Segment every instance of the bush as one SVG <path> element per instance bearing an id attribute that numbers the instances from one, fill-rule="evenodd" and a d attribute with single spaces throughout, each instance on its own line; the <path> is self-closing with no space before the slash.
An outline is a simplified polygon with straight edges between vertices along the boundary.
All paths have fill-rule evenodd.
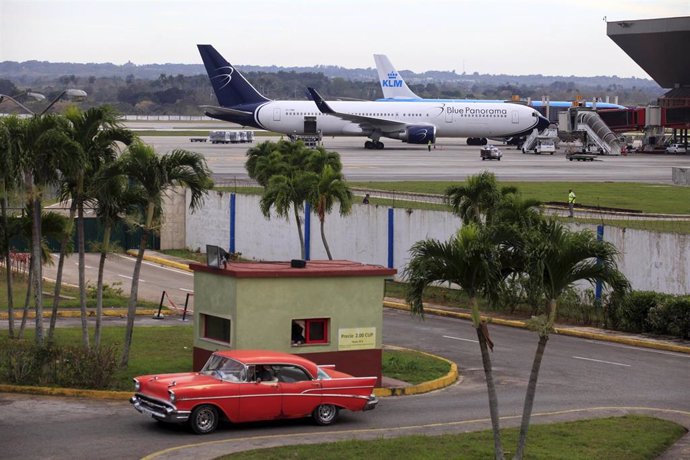
<path id="1" fill-rule="evenodd" d="M 22 341 L 16 341 L 7 346 L 0 349 L 0 378 L 7 383 L 16 384 L 24 384 L 27 382 L 37 382 L 41 367 L 36 359 L 37 357 L 35 347 L 30 343 Z"/>
<path id="2" fill-rule="evenodd" d="M 649 313 L 648 320 L 652 332 L 659 334 L 666 334 L 675 336 L 684 339 L 690 338 L 690 297 L 676 297 L 667 299 L 664 303 L 658 305 L 651 309 Z"/>
<path id="3" fill-rule="evenodd" d="M 116 351 L 114 347 L 102 347 L 98 350 L 72 346 L 39 346 L 33 343 L 18 340 L 7 342 L 0 352 L 0 379 L 5 382 L 13 384 L 30 385 L 52 385 L 77 388 L 105 389 L 112 385 L 115 372 L 117 368 Z"/>
<path id="4" fill-rule="evenodd" d="M 616 325 L 618 329 L 631 332 L 647 332 L 651 331 L 651 326 L 649 323 L 649 312 L 654 308 L 663 303 L 669 297 L 669 295 L 646 291 L 632 291 L 627 295 L 619 299 L 618 305 L 615 306 Z"/>
<path id="5" fill-rule="evenodd" d="M 571 288 L 564 291 L 558 302 L 558 307 L 557 316 L 559 320 L 578 324 L 599 326 L 603 322 L 601 302 L 597 301 L 594 292 L 591 288 L 581 292 Z"/>

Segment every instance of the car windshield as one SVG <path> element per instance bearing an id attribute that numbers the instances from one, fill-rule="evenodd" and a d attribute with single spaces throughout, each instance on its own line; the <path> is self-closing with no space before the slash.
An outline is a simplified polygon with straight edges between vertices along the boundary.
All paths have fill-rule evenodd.
<path id="1" fill-rule="evenodd" d="M 231 382 L 245 382 L 247 373 L 246 367 L 241 363 L 232 359 L 223 357 L 218 355 L 212 355 L 200 372 L 201 374 L 215 377 L 219 379 Z"/>
<path id="2" fill-rule="evenodd" d="M 331 378 L 320 366 L 318 369 L 317 375 L 317 379 L 320 380 L 330 380 Z"/>

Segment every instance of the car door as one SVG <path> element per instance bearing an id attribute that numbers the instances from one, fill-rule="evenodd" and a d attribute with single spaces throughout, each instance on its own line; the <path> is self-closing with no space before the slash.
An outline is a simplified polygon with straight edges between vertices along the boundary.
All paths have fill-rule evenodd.
<path id="1" fill-rule="evenodd" d="M 278 381 L 258 381 L 254 376 L 254 367 L 250 365 L 248 381 L 240 385 L 241 389 L 240 405 L 239 410 L 239 421 L 244 422 L 275 419 L 281 417 L 282 407 L 282 403 L 281 390 Z"/>
<path id="2" fill-rule="evenodd" d="M 321 381 L 312 379 L 310 375 L 301 367 L 292 365 L 283 365 L 281 366 L 274 366 L 282 395 L 282 407 L 283 417 L 290 418 L 304 417 L 310 415 L 315 408 L 322 402 L 321 390 L 322 386 Z"/>

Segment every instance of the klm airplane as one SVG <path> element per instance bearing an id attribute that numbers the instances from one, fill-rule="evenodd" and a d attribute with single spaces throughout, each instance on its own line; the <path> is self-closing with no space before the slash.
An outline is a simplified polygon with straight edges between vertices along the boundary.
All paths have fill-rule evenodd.
<path id="1" fill-rule="evenodd" d="M 386 55 L 375 54 L 374 58 L 383 95 L 383 99 L 379 99 L 376 101 L 397 102 L 441 102 L 450 103 L 454 102 L 469 103 L 503 103 L 507 101 L 499 100 L 459 99 L 424 99 L 415 94 L 407 85 L 402 77 L 394 67 Z M 611 108 L 622 109 L 626 106 L 611 103 L 601 102 L 586 102 L 586 107 L 601 109 L 609 109 Z M 549 101 L 548 105 L 555 113 L 564 110 L 572 106 L 572 102 L 566 101 Z M 546 108 L 546 103 L 542 101 L 529 101 L 529 106 L 539 110 L 540 113 L 545 114 Z M 473 145 L 485 143 L 485 140 L 468 138 L 468 144 Z"/>
<path id="2" fill-rule="evenodd" d="M 316 91 L 310 89 L 312 100 L 270 100 L 259 93 L 243 76 L 210 45 L 197 45 L 218 101 L 219 106 L 202 106 L 208 116 L 246 126 L 250 126 L 288 135 L 299 135 L 319 133 L 323 136 L 358 136 L 370 138 L 363 145 L 369 149 L 381 149 L 385 146 L 379 139 L 384 138 L 394 139 L 413 144 L 425 144 L 434 143 L 438 137 L 508 137 L 526 135 L 536 128 L 540 130 L 548 126 L 548 121 L 533 108 L 521 104 L 477 102 L 473 103 L 454 101 L 417 101 L 392 104 L 381 101 L 324 101 Z"/>

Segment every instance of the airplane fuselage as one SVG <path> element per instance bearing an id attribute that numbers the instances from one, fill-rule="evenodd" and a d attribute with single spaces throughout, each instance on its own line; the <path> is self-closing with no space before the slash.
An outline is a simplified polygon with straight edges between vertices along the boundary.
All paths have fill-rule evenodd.
<path id="1" fill-rule="evenodd" d="M 528 132 L 537 125 L 538 119 L 533 109 L 520 104 L 492 103 L 402 102 L 392 104 L 377 102 L 359 102 L 332 101 L 327 103 L 337 112 L 375 119 L 390 121 L 393 126 L 396 122 L 418 126 L 434 126 L 438 137 L 474 137 L 507 136 Z M 256 106 L 251 124 L 255 127 L 286 134 L 305 134 L 305 120 L 316 121 L 316 129 L 324 136 L 368 136 L 376 129 L 363 122 L 348 121 L 333 115 L 321 113 L 313 101 L 270 101 Z M 404 130 L 392 126 L 390 130 L 379 130 L 382 137 L 396 138 Z M 224 116 L 224 120 L 239 122 L 231 116 Z M 241 122 L 247 125 L 248 117 Z"/>

